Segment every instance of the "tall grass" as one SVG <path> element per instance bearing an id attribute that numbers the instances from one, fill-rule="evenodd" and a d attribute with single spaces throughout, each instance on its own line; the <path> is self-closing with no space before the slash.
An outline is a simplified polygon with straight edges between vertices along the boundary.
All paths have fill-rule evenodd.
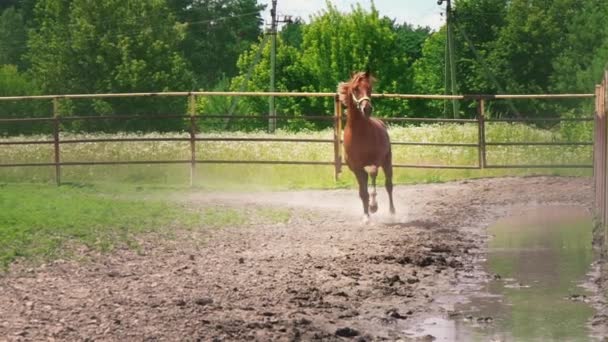
<path id="1" fill-rule="evenodd" d="M 196 167 L 195 185 L 211 189 L 300 188 L 329 188 L 351 186 L 356 182 L 346 167 L 338 182 L 334 181 L 332 166 L 252 165 L 200 164 Z M 197 142 L 196 155 L 199 160 L 223 159 L 231 160 L 333 161 L 333 143 L 255 142 L 205 142 Z M 100 143 L 61 144 L 61 161 L 130 161 L 153 160 L 185 160 L 190 158 L 189 142 L 98 142 Z M 189 183 L 190 165 L 149 165 L 90 166 L 62 166 L 62 179 L 67 182 L 92 183 L 98 182 L 140 184 L 184 185 Z M 487 151 L 487 162 L 492 165 L 517 164 L 592 164 L 592 146 L 488 146 Z M 542 129 L 523 124 L 487 123 L 486 142 L 552 142 L 560 141 L 579 142 L 592 140 L 592 123 L 569 123 L 549 129 Z M 591 175 L 590 169 L 507 169 L 463 170 L 395 169 L 396 183 L 433 182 L 464 178 L 509 175 L 550 174 L 567 175 Z M 477 147 L 401 146 L 393 146 L 394 164 L 445 165 L 479 165 Z M 393 142 L 431 142 L 476 144 L 478 140 L 477 124 L 430 124 L 417 126 L 391 126 L 390 133 Z M 4 145 L 0 150 L 0 163 L 53 162 L 53 145 Z M 51 182 L 54 178 L 54 167 L 21 167 L 17 168 L 0 168 L 0 182 Z M 201 137 L 256 137 L 332 139 L 332 130 L 296 132 L 279 131 L 274 134 L 234 132 L 226 133 L 203 133 Z M 61 139 L 138 137 L 188 137 L 187 133 L 125 134 L 88 134 L 62 133 Z M 49 136 L 23 136 L 0 139 L 0 141 L 49 140 Z"/>

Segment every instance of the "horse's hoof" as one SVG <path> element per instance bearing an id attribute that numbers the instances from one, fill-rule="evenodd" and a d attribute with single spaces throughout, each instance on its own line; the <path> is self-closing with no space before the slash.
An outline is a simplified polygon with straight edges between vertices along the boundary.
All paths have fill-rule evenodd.
<path id="1" fill-rule="evenodd" d="M 370 222 L 370 218 L 369 215 L 366 214 L 363 216 L 362 223 L 366 225 L 367 224 Z"/>
<path id="2" fill-rule="evenodd" d="M 370 204 L 369 209 L 371 213 L 376 213 L 378 209 L 378 204 L 376 203 L 372 204 Z"/>
<path id="3" fill-rule="evenodd" d="M 390 213 L 391 215 L 395 215 L 396 211 L 395 212 L 395 208 L 390 208 Z"/>

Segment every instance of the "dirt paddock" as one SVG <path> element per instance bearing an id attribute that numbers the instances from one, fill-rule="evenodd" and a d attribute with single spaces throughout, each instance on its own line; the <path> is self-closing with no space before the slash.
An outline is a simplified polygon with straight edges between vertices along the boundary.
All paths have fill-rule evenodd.
<path id="1" fill-rule="evenodd" d="M 95 256 L 88 262 L 60 261 L 32 269 L 18 264 L 0 279 L 0 341 L 78 340 L 83 341 L 230 341 L 238 340 L 273 341 L 343 340 L 349 338 L 360 341 L 414 339 L 408 332 L 427 315 L 446 315 L 451 304 L 438 298 L 461 296 L 492 275 L 485 274 L 479 265 L 487 240 L 486 227 L 513 210 L 542 205 L 571 205 L 591 208 L 593 195 L 591 178 L 531 177 L 486 179 L 424 185 L 399 186 L 395 188 L 396 217 L 389 217 L 385 189 L 379 189 L 379 212 L 367 226 L 361 223 L 360 203 L 355 190 L 308 191 L 259 193 L 191 193 L 175 197 L 195 209 L 213 205 L 223 205 L 234 208 L 277 207 L 290 210 L 289 222 L 272 224 L 254 223 L 206 232 L 197 244 L 191 237 L 163 241 L 147 240 L 140 251 L 119 250 L 107 255 Z M 432 340 L 431 335 L 417 338 Z"/>

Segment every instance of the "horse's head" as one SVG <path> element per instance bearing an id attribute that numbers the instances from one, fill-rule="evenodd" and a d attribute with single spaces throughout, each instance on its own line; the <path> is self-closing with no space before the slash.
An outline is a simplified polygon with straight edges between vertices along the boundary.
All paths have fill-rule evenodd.
<path id="1" fill-rule="evenodd" d="M 371 102 L 372 86 L 374 79 L 368 71 L 364 72 L 358 72 L 353 75 L 350 81 L 341 83 L 339 84 L 338 91 L 341 102 L 348 106 L 356 107 L 359 112 L 366 117 L 370 117 L 373 111 L 373 107 Z"/>

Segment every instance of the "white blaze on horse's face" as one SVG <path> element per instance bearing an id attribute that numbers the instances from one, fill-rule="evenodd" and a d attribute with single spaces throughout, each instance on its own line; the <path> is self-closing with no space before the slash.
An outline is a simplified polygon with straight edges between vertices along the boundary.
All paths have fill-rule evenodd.
<path id="1" fill-rule="evenodd" d="M 371 102 L 371 88 L 369 85 L 365 86 L 358 85 L 353 88 L 351 94 L 352 94 L 352 98 L 358 110 L 366 117 L 370 117 L 372 113 L 373 109 Z"/>

